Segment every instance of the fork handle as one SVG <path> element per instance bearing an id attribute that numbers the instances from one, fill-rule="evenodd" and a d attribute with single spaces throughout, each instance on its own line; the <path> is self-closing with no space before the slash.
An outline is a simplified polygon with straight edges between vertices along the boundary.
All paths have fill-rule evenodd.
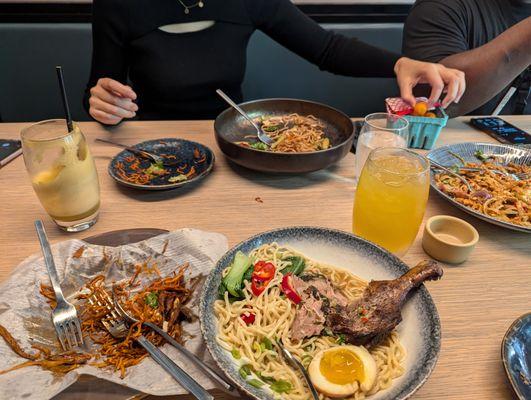
<path id="1" fill-rule="evenodd" d="M 187 358 L 213 379 L 219 384 L 227 391 L 231 391 L 235 390 L 234 386 L 231 384 L 218 372 L 205 363 L 194 354 L 187 349 L 179 343 L 172 337 L 157 325 L 150 322 L 144 322 L 144 324 L 159 334 L 170 344 L 178 350 Z"/>
<path id="2" fill-rule="evenodd" d="M 137 148 L 133 147 L 123 144 L 108 140 L 99 138 L 96 138 L 95 141 L 96 141 L 109 144 L 118 147 L 123 148 L 128 151 L 141 156 L 145 158 L 147 158 L 153 161 L 157 162 L 154 155 L 148 152 L 141 150 Z"/>
<path id="3" fill-rule="evenodd" d="M 227 95 L 220 89 L 216 89 L 216 93 L 232 107 L 249 122 L 259 131 L 259 128 L 256 124 L 246 112 L 242 109 Z"/>
<path id="4" fill-rule="evenodd" d="M 136 340 L 151 356 L 154 360 L 168 372 L 174 379 L 194 396 L 197 400 L 214 400 L 214 397 L 210 394 L 189 375 L 175 363 L 158 348 L 154 345 L 146 338 L 143 336 L 139 336 Z"/>
<path id="5" fill-rule="evenodd" d="M 57 302 L 65 301 L 59 281 L 59 279 L 50 246 L 43 224 L 41 220 L 36 220 L 34 224 L 36 229 L 39 240 L 48 274 L 54 291 Z"/>

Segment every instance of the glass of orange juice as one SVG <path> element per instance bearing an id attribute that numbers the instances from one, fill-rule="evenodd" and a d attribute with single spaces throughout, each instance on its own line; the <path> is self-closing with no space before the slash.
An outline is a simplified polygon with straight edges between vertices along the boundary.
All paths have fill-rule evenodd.
<path id="1" fill-rule="evenodd" d="M 74 123 L 72 132 L 67 130 L 65 120 L 56 119 L 38 122 L 22 130 L 21 135 L 24 161 L 30 177 L 33 188 L 46 211 L 60 228 L 69 232 L 78 232 L 89 228 L 96 222 L 100 205 L 100 191 L 98 178 L 94 162 L 84 137 L 78 125 Z"/>
<path id="2" fill-rule="evenodd" d="M 424 215 L 429 193 L 429 163 L 426 158 L 410 150 L 398 148 L 378 148 L 371 152 L 362 171 L 357 188 L 353 213 L 353 232 L 358 235 L 379 245 L 399 256 L 405 254 L 415 239 Z"/>

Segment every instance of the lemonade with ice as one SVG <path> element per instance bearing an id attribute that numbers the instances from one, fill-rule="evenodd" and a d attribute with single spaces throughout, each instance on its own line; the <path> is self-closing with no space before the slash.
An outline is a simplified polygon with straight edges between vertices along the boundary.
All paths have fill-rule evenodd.
<path id="1" fill-rule="evenodd" d="M 94 162 L 85 139 L 77 124 L 71 132 L 58 133 L 66 130 L 64 124 L 57 120 L 50 120 L 31 126 L 22 132 L 24 160 L 29 173 L 32 185 L 41 203 L 47 212 L 59 226 L 67 230 L 77 230 L 88 227 L 95 222 L 100 205 L 99 186 L 98 178 Z"/>
<path id="2" fill-rule="evenodd" d="M 416 236 L 424 215 L 429 193 L 429 164 L 425 158 L 415 153 L 404 149 L 380 148 L 371 152 L 361 174 L 357 188 L 353 213 L 353 232 L 358 235 L 375 243 L 398 255 L 403 255 L 410 247 Z"/>

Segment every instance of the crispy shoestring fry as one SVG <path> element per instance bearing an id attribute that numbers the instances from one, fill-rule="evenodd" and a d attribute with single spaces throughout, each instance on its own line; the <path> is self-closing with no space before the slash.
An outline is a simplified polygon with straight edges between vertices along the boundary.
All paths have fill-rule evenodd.
<path id="1" fill-rule="evenodd" d="M 106 286 L 104 275 L 98 275 L 80 289 L 76 297 L 77 301 L 76 305 L 81 321 L 81 328 L 85 340 L 90 339 L 93 345 L 90 353 L 68 352 L 57 353 L 52 350 L 37 344 L 33 346 L 37 351 L 34 355 L 23 350 L 18 343 L 5 328 L 0 325 L 0 334 L 12 350 L 27 361 L 0 372 L 0 374 L 28 366 L 37 365 L 52 372 L 65 373 L 89 362 L 100 368 L 109 368 L 120 373 L 121 378 L 125 377 L 127 368 L 139 363 L 147 356 L 147 352 L 134 340 L 142 334 L 157 347 L 165 343 L 162 337 L 140 323 L 131 324 L 126 339 L 116 339 L 109 334 L 102 322 L 108 312 L 107 307 L 89 303 L 88 298 L 98 294 L 104 298 L 106 294 L 112 296 L 111 290 Z M 162 278 L 156 264 L 148 261 L 135 266 L 135 273 L 131 278 L 114 285 L 114 289 L 124 309 L 140 321 L 148 321 L 160 326 L 177 341 L 182 342 L 182 333 L 181 323 L 183 319 L 191 320 L 194 316 L 185 306 L 199 280 L 190 280 L 185 288 L 184 274 L 188 265 L 181 266 L 170 276 Z M 51 307 L 55 307 L 55 296 L 51 287 L 41 284 L 40 289 L 41 293 L 47 300 Z M 138 289 L 140 274 L 157 276 L 143 288 Z"/>

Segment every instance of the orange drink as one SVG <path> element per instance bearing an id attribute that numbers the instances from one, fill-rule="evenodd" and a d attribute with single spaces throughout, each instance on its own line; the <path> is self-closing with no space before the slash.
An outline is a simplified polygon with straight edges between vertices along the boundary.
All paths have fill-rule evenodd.
<path id="1" fill-rule="evenodd" d="M 353 213 L 353 233 L 377 244 L 398 255 L 405 254 L 415 239 L 424 215 L 429 193 L 429 163 L 427 159 L 409 150 L 396 148 L 378 148 L 371 152 L 362 171 L 357 188 Z"/>

